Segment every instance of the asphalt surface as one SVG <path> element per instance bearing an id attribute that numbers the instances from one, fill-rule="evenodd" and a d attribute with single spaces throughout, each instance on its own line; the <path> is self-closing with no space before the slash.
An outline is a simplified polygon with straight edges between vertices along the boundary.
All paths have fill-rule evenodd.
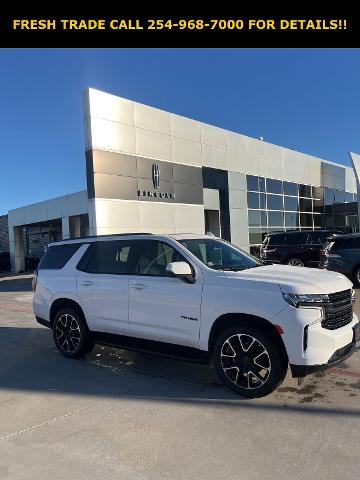
<path id="1" fill-rule="evenodd" d="M 360 350 L 348 360 L 323 375 L 307 377 L 301 386 L 288 376 L 281 388 L 270 396 L 256 400 L 244 400 L 223 388 L 211 367 L 197 365 L 97 346 L 84 360 L 68 360 L 61 356 L 54 347 L 50 330 L 36 324 L 31 307 L 30 276 L 0 277 L 0 480 L 37 479 L 119 479 L 123 480 L 196 479 L 256 480 L 261 479 L 359 479 L 360 443 Z M 355 308 L 360 314 L 360 290 L 359 300 Z"/>

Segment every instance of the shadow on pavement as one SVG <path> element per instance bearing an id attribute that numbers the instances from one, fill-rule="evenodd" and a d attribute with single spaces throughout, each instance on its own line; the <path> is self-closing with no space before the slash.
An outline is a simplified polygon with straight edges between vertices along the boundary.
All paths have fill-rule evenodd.
<path id="1" fill-rule="evenodd" d="M 212 368 L 208 366 L 193 364 L 98 346 L 86 358 L 78 360 L 70 360 L 61 356 L 53 345 L 51 331 L 44 328 L 26 328 L 0 327 L 0 390 L 16 390 L 26 392 L 59 393 L 110 398 L 164 402 L 179 402 L 186 404 L 226 408 L 249 409 L 256 409 L 260 411 L 282 411 L 331 416 L 331 415 L 360 417 L 360 409 L 337 408 L 317 406 L 304 406 L 293 404 L 283 405 L 280 397 L 270 397 L 259 400 L 247 400 L 232 394 L 219 383 Z"/>
<path id="2" fill-rule="evenodd" d="M 0 292 L 32 292 L 32 277 L 28 276 L 11 277 L 13 276 L 0 277 Z"/>

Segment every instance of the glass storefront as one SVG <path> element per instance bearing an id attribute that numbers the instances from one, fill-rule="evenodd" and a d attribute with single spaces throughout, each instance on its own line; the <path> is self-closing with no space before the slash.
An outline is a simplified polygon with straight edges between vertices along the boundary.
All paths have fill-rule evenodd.
<path id="1" fill-rule="evenodd" d="M 344 232 L 359 232 L 358 217 L 357 194 L 335 189 L 302 184 L 257 176 L 247 175 L 247 192 L 249 235 L 250 245 L 260 244 L 267 233 L 274 231 L 281 231 L 295 229 L 301 230 L 326 228 L 340 230 Z"/>

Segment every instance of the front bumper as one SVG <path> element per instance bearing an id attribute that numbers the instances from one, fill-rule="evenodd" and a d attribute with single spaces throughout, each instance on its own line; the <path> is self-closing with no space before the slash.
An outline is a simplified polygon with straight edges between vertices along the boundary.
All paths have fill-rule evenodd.
<path id="1" fill-rule="evenodd" d="M 360 322 L 353 327 L 353 338 L 352 342 L 345 346 L 340 348 L 334 352 L 326 363 L 322 364 L 308 365 L 304 365 L 290 364 L 290 366 L 293 378 L 304 377 L 308 375 L 319 371 L 323 371 L 327 369 L 332 367 L 338 363 L 343 361 L 350 357 L 354 352 L 356 348 L 360 343 Z"/>

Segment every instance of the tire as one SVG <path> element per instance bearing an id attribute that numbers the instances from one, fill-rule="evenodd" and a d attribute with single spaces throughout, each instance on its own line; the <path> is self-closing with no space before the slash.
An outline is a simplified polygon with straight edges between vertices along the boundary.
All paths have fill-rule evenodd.
<path id="1" fill-rule="evenodd" d="M 93 349 L 95 342 L 88 328 L 84 317 L 77 311 L 71 308 L 64 308 L 59 311 L 54 318 L 53 327 L 53 337 L 56 347 L 62 355 L 68 358 L 78 358 L 83 356 L 90 352 Z"/>
<path id="2" fill-rule="evenodd" d="M 304 267 L 305 265 L 303 261 L 301 259 L 293 257 L 293 258 L 288 259 L 287 264 L 287 265 L 292 266 Z"/>
<path id="3" fill-rule="evenodd" d="M 360 266 L 356 267 L 353 274 L 353 279 L 354 283 L 358 288 L 360 285 Z"/>
<path id="4" fill-rule="evenodd" d="M 214 367 L 221 381 L 232 391 L 244 397 L 251 398 L 264 397 L 274 391 L 283 381 L 286 375 L 288 363 L 284 355 L 277 344 L 276 339 L 271 334 L 246 324 L 243 325 L 239 323 L 239 325 L 229 328 L 220 333 L 215 342 L 213 354 Z"/>

